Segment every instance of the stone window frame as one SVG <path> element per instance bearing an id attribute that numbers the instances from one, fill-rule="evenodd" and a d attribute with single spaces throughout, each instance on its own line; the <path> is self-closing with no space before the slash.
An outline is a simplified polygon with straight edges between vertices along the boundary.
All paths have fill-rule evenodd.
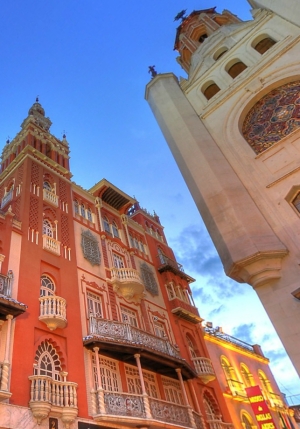
<path id="1" fill-rule="evenodd" d="M 296 185 L 292 187 L 286 196 L 285 199 L 289 205 L 293 210 L 296 214 L 296 215 L 300 217 L 300 185 Z M 294 202 L 299 196 L 299 201 L 298 206 L 299 204 L 299 211 L 294 203 Z"/>

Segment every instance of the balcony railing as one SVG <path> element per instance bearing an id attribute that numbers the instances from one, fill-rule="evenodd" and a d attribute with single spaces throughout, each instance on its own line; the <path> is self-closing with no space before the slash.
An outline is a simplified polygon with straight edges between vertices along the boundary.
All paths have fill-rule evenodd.
<path id="1" fill-rule="evenodd" d="M 29 406 L 33 415 L 37 420 L 39 425 L 49 414 L 51 410 L 61 414 L 62 421 L 69 426 L 74 421 L 78 414 L 77 401 L 77 383 L 62 381 L 57 381 L 47 376 L 34 376 L 36 375 L 28 377 L 31 382 L 30 399 Z"/>
<path id="2" fill-rule="evenodd" d="M 157 420 L 163 422 L 161 427 L 165 427 L 168 423 L 174 426 L 174 424 L 185 427 L 192 428 L 193 424 L 190 419 L 189 411 L 188 407 L 146 396 L 121 392 L 111 392 L 100 390 L 98 392 L 92 391 L 92 399 L 94 420 L 99 421 L 104 419 L 109 420 L 109 415 L 113 418 L 116 416 L 121 416 L 124 418 L 137 418 L 149 420 Z M 101 402 L 104 402 L 104 409 L 101 414 Z M 197 426 L 197 429 L 204 429 L 201 426 Z"/>
<path id="3" fill-rule="evenodd" d="M 0 274 L 0 294 L 5 296 L 9 298 L 10 296 L 11 298 L 11 293 L 12 279 L 9 277 L 2 274 Z"/>
<path id="4" fill-rule="evenodd" d="M 187 427 L 191 427 L 191 424 L 188 411 L 188 407 L 160 400 L 153 398 L 149 398 L 149 402 L 151 413 L 154 419 L 179 425 Z"/>
<path id="5" fill-rule="evenodd" d="M 185 279 L 188 283 L 195 281 L 195 280 L 184 272 L 183 266 L 176 261 L 171 259 L 168 257 L 164 255 L 161 254 L 157 256 L 157 257 L 159 261 L 159 265 L 158 270 L 161 273 L 167 271 L 168 271 L 172 272 L 180 277 Z"/>
<path id="6" fill-rule="evenodd" d="M 53 296 L 45 296 L 39 298 L 40 304 L 40 313 L 39 320 L 45 323 L 50 330 L 54 330 L 57 328 L 63 328 L 67 325 L 66 310 L 66 300 L 60 297 L 52 295 Z"/>
<path id="7" fill-rule="evenodd" d="M 194 411 L 192 412 L 196 428 L 197 429 L 206 429 L 205 423 L 203 417 L 199 414 Z"/>
<path id="8" fill-rule="evenodd" d="M 234 426 L 230 423 L 226 423 L 216 419 L 217 420 L 207 420 L 208 426 L 209 424 L 209 429 L 234 429 Z"/>
<path id="9" fill-rule="evenodd" d="M 144 290 L 144 286 L 139 274 L 137 270 L 130 268 L 110 268 L 111 275 L 111 279 L 110 279 L 113 284 L 115 292 L 119 293 L 126 299 L 140 300 L 142 298 Z"/>
<path id="10" fill-rule="evenodd" d="M 270 404 L 272 407 L 276 407 L 283 408 L 285 407 L 285 405 L 280 395 L 273 392 L 269 392 L 268 394 L 270 402 Z"/>
<path id="11" fill-rule="evenodd" d="M 105 410 L 106 414 L 113 415 L 127 416 L 134 417 L 146 418 L 144 403 L 142 395 L 135 395 L 127 393 L 111 392 L 104 392 L 104 398 Z"/>
<path id="12" fill-rule="evenodd" d="M 241 382 L 237 380 L 231 379 L 227 379 L 228 385 L 233 396 L 237 398 L 238 399 L 242 400 L 247 398 L 247 395 L 244 388 L 244 384 Z"/>
<path id="13" fill-rule="evenodd" d="M 195 357 L 197 358 L 192 358 L 195 368 L 199 378 L 206 384 L 207 383 L 215 379 L 216 377 L 215 372 L 213 368 L 211 360 L 209 358 L 201 357 Z"/>
<path id="14" fill-rule="evenodd" d="M 43 191 L 43 200 L 47 202 L 56 207 L 58 207 L 58 196 L 52 192 L 47 189 L 44 188 Z"/>
<path id="15" fill-rule="evenodd" d="M 7 194 L 3 196 L 1 203 L 1 209 L 10 201 L 12 200 L 13 196 L 13 188 L 12 190 L 11 188 Z"/>
<path id="16" fill-rule="evenodd" d="M 107 320 L 91 316 L 90 323 L 90 334 L 99 336 L 103 339 L 113 341 L 119 343 L 125 343 L 137 348 L 143 347 L 152 350 L 177 358 L 181 358 L 177 349 L 166 340 L 124 323 L 120 322 Z"/>
<path id="17" fill-rule="evenodd" d="M 59 256 L 60 254 L 61 249 L 60 242 L 53 238 L 45 234 L 43 236 L 43 249 L 47 250 Z"/>
<path id="18" fill-rule="evenodd" d="M 10 368 L 10 364 L 7 362 L 0 362 L 0 401 L 11 397 L 12 394 L 8 391 L 8 385 Z"/>
<path id="19" fill-rule="evenodd" d="M 194 323 L 200 323 L 202 320 L 196 307 L 188 303 L 183 301 L 177 297 L 174 298 L 170 300 L 169 300 L 172 313 L 177 314 L 177 315 L 186 319 Z"/>

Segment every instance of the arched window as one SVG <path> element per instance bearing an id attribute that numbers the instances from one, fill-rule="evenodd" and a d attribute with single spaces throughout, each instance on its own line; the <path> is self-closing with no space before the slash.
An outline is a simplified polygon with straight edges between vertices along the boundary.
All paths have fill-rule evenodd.
<path id="1" fill-rule="evenodd" d="M 276 41 L 269 37 L 265 37 L 253 46 L 255 50 L 261 54 L 263 54 L 267 51 L 274 45 L 276 44 Z"/>
<path id="2" fill-rule="evenodd" d="M 49 220 L 45 219 L 44 218 L 43 225 L 43 235 L 47 235 L 49 237 L 53 238 L 53 229 L 51 224 Z"/>
<path id="3" fill-rule="evenodd" d="M 234 79 L 235 78 L 244 71 L 247 67 L 243 62 L 239 61 L 231 65 L 227 71 L 230 76 Z"/>
<path id="4" fill-rule="evenodd" d="M 87 217 L 90 222 L 92 222 L 93 221 L 91 209 L 89 207 L 87 210 Z"/>
<path id="5" fill-rule="evenodd" d="M 169 300 L 171 300 L 175 298 L 176 297 L 173 285 L 174 284 L 170 283 L 166 285 L 168 296 Z"/>
<path id="6" fill-rule="evenodd" d="M 46 275 L 42 275 L 41 277 L 41 281 L 40 296 L 50 296 L 55 294 L 55 286 L 54 282 L 50 277 Z"/>
<path id="7" fill-rule="evenodd" d="M 75 214 L 79 214 L 79 204 L 77 200 L 74 200 L 74 210 Z"/>
<path id="8" fill-rule="evenodd" d="M 111 233 L 111 231 L 109 222 L 107 218 L 108 217 L 103 217 L 103 225 L 105 232 L 109 233 L 110 235 Z"/>
<path id="9" fill-rule="evenodd" d="M 193 342 L 189 335 L 186 335 L 186 339 L 188 346 L 190 354 L 192 359 L 197 357 L 198 356 Z"/>
<path id="10" fill-rule="evenodd" d="M 60 359 L 58 354 L 56 350 L 51 343 L 46 340 L 41 343 L 36 352 L 35 359 L 34 371 L 34 375 L 47 376 L 57 381 L 61 381 L 61 371 L 62 371 Z"/>
<path id="11" fill-rule="evenodd" d="M 81 204 L 80 207 L 80 214 L 84 219 L 85 217 L 85 208 L 84 204 Z"/>
<path id="12" fill-rule="evenodd" d="M 119 233 L 117 225 L 113 220 L 112 227 L 113 236 L 119 238 Z"/>
<path id="13" fill-rule="evenodd" d="M 254 425 L 254 424 L 250 415 L 244 411 L 242 411 L 241 419 L 243 428 L 246 429 L 252 429 Z"/>
<path id="14" fill-rule="evenodd" d="M 159 248 L 158 247 L 158 252 L 159 260 L 161 264 L 165 264 L 166 262 L 166 258 L 161 249 Z"/>
<path id="15" fill-rule="evenodd" d="M 245 397 L 246 395 L 245 391 L 244 390 L 244 385 L 238 378 L 235 370 L 231 365 L 225 356 L 221 357 L 221 365 L 224 371 L 227 382 L 230 389 L 232 393 L 232 395 Z"/>
<path id="16" fill-rule="evenodd" d="M 273 393 L 273 391 L 270 382 L 267 377 L 265 373 L 259 369 L 258 374 L 261 384 L 263 393 L 264 393 L 266 398 L 268 398 L 269 394 L 269 393 Z"/>
<path id="17" fill-rule="evenodd" d="M 248 368 L 245 364 L 241 364 L 241 371 L 242 377 L 244 381 L 244 383 L 246 387 L 250 387 L 254 385 L 254 382 L 253 377 Z"/>
<path id="18" fill-rule="evenodd" d="M 207 100 L 209 100 L 220 91 L 220 89 L 218 85 L 214 83 L 211 83 L 203 92 L 203 93 Z"/>
<path id="19" fill-rule="evenodd" d="M 219 49 L 218 49 L 215 53 L 213 57 L 215 61 L 216 61 L 224 55 L 228 50 L 228 48 L 227 47 L 223 47 Z"/>
<path id="20" fill-rule="evenodd" d="M 205 392 L 204 395 L 203 400 L 206 417 L 208 421 L 213 421 L 222 419 L 221 418 L 221 414 L 217 406 L 216 402 L 208 392 Z"/>
<path id="21" fill-rule="evenodd" d="M 43 184 L 43 189 L 45 189 L 50 192 L 52 192 L 52 188 L 49 182 L 48 181 L 44 181 Z"/>

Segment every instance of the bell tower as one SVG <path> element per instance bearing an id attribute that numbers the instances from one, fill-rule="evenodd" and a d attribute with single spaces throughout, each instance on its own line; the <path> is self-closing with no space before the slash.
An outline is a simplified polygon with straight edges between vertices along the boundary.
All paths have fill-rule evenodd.
<path id="1" fill-rule="evenodd" d="M 75 356 L 82 345 L 79 298 L 77 284 L 77 270 L 73 221 L 71 173 L 69 167 L 69 145 L 64 134 L 62 141 L 50 133 L 51 120 L 45 116 L 45 111 L 37 98 L 21 125 L 21 130 L 12 141 L 7 141 L 2 153 L 0 180 L 0 216 L 12 219 L 12 233 L 8 244 L 5 239 L 4 257 L 2 272 L 12 271 L 14 283 L 11 297 L 28 306 L 30 317 L 22 314 L 18 320 L 26 319 L 26 332 L 23 323 L 16 323 L 14 330 L 12 368 L 10 380 L 11 391 L 15 391 L 12 401 L 27 407 L 30 400 L 30 394 L 27 384 L 19 382 L 19 369 L 32 376 L 36 376 L 36 371 L 32 366 L 32 359 L 43 344 L 51 344 L 60 354 L 60 359 L 67 361 L 68 356 Z M 70 359 L 64 374 L 69 374 L 69 379 L 84 383 L 84 370 L 83 357 L 79 354 L 77 362 Z M 33 416 L 39 419 L 43 410 L 34 408 L 34 404 L 32 410 Z M 78 409 L 71 410 L 77 415 Z M 25 343 L 27 353 L 23 353 Z"/>
<path id="2" fill-rule="evenodd" d="M 175 46 L 179 53 L 179 62 L 188 73 L 188 77 L 179 81 L 172 73 L 158 74 L 146 87 L 146 98 L 175 158 L 221 258 L 226 274 L 237 281 L 249 283 L 256 290 L 296 369 L 300 372 L 300 314 L 299 310 L 300 206 L 300 111 L 298 107 L 300 100 L 299 66 L 296 60 L 300 52 L 300 18 L 295 12 L 298 6 L 296 0 L 291 0 L 286 8 L 277 0 L 250 0 L 253 19 L 244 23 L 228 11 L 219 14 L 213 9 L 195 12 L 184 18 L 176 33 Z"/>

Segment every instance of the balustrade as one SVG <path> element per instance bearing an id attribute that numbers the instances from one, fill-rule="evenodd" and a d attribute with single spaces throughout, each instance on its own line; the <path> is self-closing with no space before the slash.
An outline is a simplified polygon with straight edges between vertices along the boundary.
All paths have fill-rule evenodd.
<path id="1" fill-rule="evenodd" d="M 209 358 L 201 357 L 195 357 L 197 358 L 192 358 L 196 371 L 199 377 L 204 383 L 208 383 L 208 382 L 213 380 L 216 378 L 214 369 L 213 368 L 211 360 Z"/>
<path id="2" fill-rule="evenodd" d="M 135 346 L 142 345 L 147 348 L 166 354 L 173 357 L 180 358 L 180 355 L 177 349 L 166 340 L 164 339 L 148 333 L 132 326 L 121 322 L 105 320 L 97 317 L 91 316 L 90 323 L 90 334 L 100 335 L 103 338 L 109 338 L 118 341 L 126 342 Z"/>
<path id="3" fill-rule="evenodd" d="M 50 377 L 46 376 L 34 376 L 28 376 L 31 382 L 30 403 L 37 402 L 47 402 L 56 407 L 77 407 L 77 383 L 64 381 L 58 381 L 54 380 Z"/>
<path id="4" fill-rule="evenodd" d="M 160 400 L 153 398 L 149 398 L 150 409 L 153 418 L 160 421 L 172 423 L 183 426 L 187 427 L 191 427 L 192 425 L 189 418 L 188 407 Z"/>
<path id="5" fill-rule="evenodd" d="M 104 398 L 105 410 L 106 414 L 145 418 L 146 416 L 143 398 L 141 395 L 135 395 L 127 393 L 111 392 L 104 392 Z"/>
<path id="6" fill-rule="evenodd" d="M 188 407 L 154 398 L 147 397 L 150 407 L 150 416 L 147 418 L 146 411 L 147 404 L 145 402 L 145 398 L 141 395 L 119 392 L 101 391 L 101 395 L 104 395 L 105 415 L 108 420 L 108 416 L 119 416 L 131 418 L 137 418 L 158 420 L 164 422 L 164 426 L 168 423 L 190 428 L 194 427 L 189 417 Z M 91 392 L 92 398 L 92 402 L 94 404 L 96 414 L 94 418 L 96 421 L 101 418 L 99 398 L 99 393 L 94 390 Z M 197 429 L 204 429 L 200 414 L 193 413 L 195 420 Z"/>
<path id="7" fill-rule="evenodd" d="M 11 189 L 7 194 L 3 196 L 1 203 L 1 209 L 10 201 L 12 200 L 13 196 L 13 189 Z"/>
<path id="8" fill-rule="evenodd" d="M 111 268 L 111 281 L 113 284 L 115 292 L 119 293 L 125 298 L 131 300 L 140 301 L 143 295 L 144 290 L 144 286 L 139 274 L 137 270 L 130 268 Z"/>
<path id="9" fill-rule="evenodd" d="M 56 207 L 58 207 L 58 196 L 54 193 L 50 191 L 49 190 L 44 188 L 43 191 L 43 200 L 46 201 Z"/>
<path id="10" fill-rule="evenodd" d="M 53 238 L 45 234 L 43 236 L 43 249 L 47 250 L 57 255 L 60 255 L 60 242 Z"/>
<path id="11" fill-rule="evenodd" d="M 247 398 L 247 395 L 244 388 L 244 384 L 241 382 L 237 380 L 229 379 L 227 379 L 228 385 L 231 391 L 232 395 L 236 397 L 240 397 L 241 399 L 246 398 Z"/>
<path id="12" fill-rule="evenodd" d="M 12 278 L 4 275 L 2 274 L 0 274 L 0 294 L 5 296 L 7 297 L 11 297 L 11 290 L 12 282 Z"/>
<path id="13" fill-rule="evenodd" d="M 53 295 L 49 296 L 39 297 L 40 305 L 40 313 L 39 320 L 45 323 L 50 330 L 53 330 L 57 328 L 63 328 L 67 325 L 66 312 L 66 299 Z"/>
<path id="14" fill-rule="evenodd" d="M 205 429 L 205 425 L 202 415 L 199 414 L 194 411 L 192 412 L 194 420 L 196 427 L 196 429 Z"/>

